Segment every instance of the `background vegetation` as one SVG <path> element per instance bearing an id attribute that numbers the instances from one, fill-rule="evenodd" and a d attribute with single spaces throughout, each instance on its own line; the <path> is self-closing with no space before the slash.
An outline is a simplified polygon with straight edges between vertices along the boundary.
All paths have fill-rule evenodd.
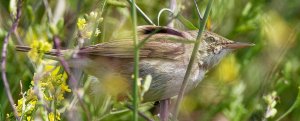
<path id="1" fill-rule="evenodd" d="M 226 120 L 232 121 L 251 120 L 277 120 L 286 113 L 282 120 L 291 121 L 300 121 L 299 108 L 300 97 L 298 97 L 300 80 L 300 41 L 299 37 L 300 1 L 296 0 L 283 1 L 279 0 L 214 0 L 209 20 L 207 25 L 207 29 L 232 40 L 256 43 L 254 47 L 237 51 L 227 57 L 215 68 L 208 73 L 205 80 L 200 83 L 198 87 L 188 93 L 184 98 L 180 113 L 179 120 Z M 94 78 L 90 77 L 78 70 L 73 71 L 73 75 L 80 81 L 79 92 L 73 92 L 66 83 L 72 84 L 66 78 L 66 74 L 52 61 L 44 59 L 36 52 L 32 52 L 27 55 L 16 51 L 14 45 L 29 45 L 45 51 L 50 49 L 53 45 L 52 41 L 56 35 L 60 37 L 62 48 L 73 48 L 130 36 L 132 27 L 128 2 L 123 0 L 66 1 L 66 0 L 49 1 L 45 0 L 23 0 L 22 5 L 22 13 L 17 31 L 12 35 L 8 44 L 7 63 L 7 75 L 14 101 L 18 107 L 18 111 L 26 112 L 23 116 L 25 120 L 37 119 L 52 120 L 69 120 L 73 119 L 92 120 L 130 120 L 132 115 L 125 102 L 119 101 L 103 93 L 96 96 L 89 96 L 87 92 L 92 92 L 87 88 Z M 2 46 L 4 38 L 10 29 L 16 14 L 16 0 L 0 0 L 0 42 Z M 169 0 L 143 0 L 136 3 L 156 25 L 158 23 L 157 17 L 160 10 L 169 7 Z M 193 1 L 177 0 L 177 11 L 197 27 L 198 16 Z M 3 83 L 0 83 L 0 120 L 14 119 L 13 114 L 3 87 Z M 40 90 L 45 98 L 44 102 L 32 92 L 37 80 L 44 82 Z M 141 104 L 140 111 L 149 117 L 158 120 L 157 116 L 152 116 L 149 110 L 153 107 L 153 103 Z M 160 25 L 165 26 L 169 17 L 168 13 L 163 13 L 160 19 Z M 203 14 L 209 0 L 199 0 L 198 4 Z M 189 30 L 177 20 L 175 20 L 175 28 L 182 30 Z M 138 18 L 138 25 L 144 25 L 148 24 L 139 13 Z M 48 76 L 45 72 L 51 72 Z"/>

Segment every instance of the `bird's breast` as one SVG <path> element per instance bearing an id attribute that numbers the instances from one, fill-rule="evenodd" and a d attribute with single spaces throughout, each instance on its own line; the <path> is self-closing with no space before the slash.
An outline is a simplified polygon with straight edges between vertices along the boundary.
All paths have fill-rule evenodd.
<path id="1" fill-rule="evenodd" d="M 188 61 L 186 60 L 175 60 L 155 58 L 145 58 L 140 60 L 139 68 L 140 78 L 144 79 L 147 75 L 151 75 L 152 79 L 149 90 L 145 93 L 144 97 L 144 101 L 155 101 L 170 98 L 177 95 L 180 90 L 181 85 L 185 75 Z M 115 94 L 125 92 L 131 87 L 132 83 L 133 65 L 133 61 L 130 59 L 106 58 L 95 58 L 96 60 L 87 59 L 84 61 L 75 61 L 72 63 L 79 67 L 84 69 L 87 73 L 92 75 L 98 78 L 99 82 L 94 84 L 92 87 L 96 90 L 100 89 L 113 92 L 109 94 Z M 195 87 L 203 77 L 204 74 L 201 73 L 198 66 L 194 66 L 192 70 L 190 75 L 187 91 Z M 119 89 L 115 91 L 114 89 Z M 95 85 L 99 84 L 99 86 Z"/>
<path id="2" fill-rule="evenodd" d="M 149 89 L 144 96 L 144 100 L 147 101 L 153 101 L 165 99 L 170 98 L 177 95 L 180 90 L 184 76 L 186 72 L 187 65 L 184 61 L 170 60 L 161 60 L 151 59 L 147 59 L 145 60 L 141 60 L 140 69 L 140 73 L 141 77 L 145 77 L 147 75 L 151 75 L 152 77 L 152 81 Z M 199 69 L 196 65 L 192 70 L 191 73 L 187 87 L 187 91 L 195 87 L 203 76 L 202 75 L 199 79 Z"/>

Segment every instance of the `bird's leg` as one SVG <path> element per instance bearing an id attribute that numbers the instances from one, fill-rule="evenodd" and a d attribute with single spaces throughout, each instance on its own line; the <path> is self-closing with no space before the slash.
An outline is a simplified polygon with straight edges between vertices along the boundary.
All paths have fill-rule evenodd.
<path id="1" fill-rule="evenodd" d="M 169 116 L 169 112 L 170 98 L 163 100 L 161 100 L 159 106 L 160 104 L 159 116 L 161 121 L 168 121 Z"/>

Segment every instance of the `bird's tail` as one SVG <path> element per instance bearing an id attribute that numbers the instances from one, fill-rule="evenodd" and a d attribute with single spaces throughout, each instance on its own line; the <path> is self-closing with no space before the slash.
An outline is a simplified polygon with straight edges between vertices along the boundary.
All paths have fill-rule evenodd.
<path id="1" fill-rule="evenodd" d="M 30 47 L 26 46 L 17 45 L 16 48 L 17 51 L 24 52 L 28 52 L 32 49 Z M 46 55 L 57 56 L 58 54 L 56 49 L 53 49 L 48 52 L 45 52 Z"/>
<path id="2" fill-rule="evenodd" d="M 31 48 L 27 46 L 23 46 L 17 45 L 16 48 L 17 51 L 24 52 L 28 52 L 32 49 Z"/>

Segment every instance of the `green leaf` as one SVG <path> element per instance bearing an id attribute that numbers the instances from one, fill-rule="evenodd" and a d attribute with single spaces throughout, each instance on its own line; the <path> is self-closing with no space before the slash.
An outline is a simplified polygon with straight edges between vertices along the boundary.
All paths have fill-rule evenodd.
<path id="1" fill-rule="evenodd" d="M 186 27 L 191 30 L 197 30 L 198 28 L 194 26 L 191 22 L 186 19 L 180 14 L 179 13 L 177 17 L 180 22 Z"/>
<path id="2" fill-rule="evenodd" d="M 118 7 L 127 7 L 126 3 L 115 0 L 108 0 L 107 3 L 107 4 L 112 5 Z"/>

